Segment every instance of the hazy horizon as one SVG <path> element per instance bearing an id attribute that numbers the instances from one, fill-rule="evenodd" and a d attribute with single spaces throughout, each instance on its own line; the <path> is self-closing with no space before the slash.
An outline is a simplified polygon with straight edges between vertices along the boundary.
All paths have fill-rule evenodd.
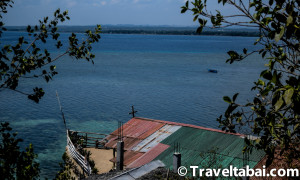
<path id="1" fill-rule="evenodd" d="M 59 8 L 63 11 L 68 9 L 71 20 L 63 23 L 60 25 L 78 25 L 83 26 L 99 24 L 121 25 L 126 24 L 146 26 L 195 26 L 199 24 L 193 21 L 193 17 L 191 13 L 181 14 L 181 6 L 185 5 L 185 0 L 167 0 L 163 1 L 159 0 L 87 0 L 83 1 L 77 0 L 42 0 L 38 1 L 34 0 L 18 0 L 13 4 L 13 8 L 8 8 L 8 13 L 3 15 L 3 19 L 6 26 L 19 26 L 34 25 L 38 24 L 38 20 L 39 20 L 46 16 L 52 17 L 55 10 Z M 222 11 L 226 14 L 231 13 L 232 9 L 229 7 L 225 7 L 218 5 L 217 1 L 209 1 L 208 6 L 213 13 L 216 8 L 222 7 Z"/>

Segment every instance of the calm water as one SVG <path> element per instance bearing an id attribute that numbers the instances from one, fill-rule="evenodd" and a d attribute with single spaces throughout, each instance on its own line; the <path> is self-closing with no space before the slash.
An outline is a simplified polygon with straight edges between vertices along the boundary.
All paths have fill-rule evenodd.
<path id="1" fill-rule="evenodd" d="M 218 128 L 216 118 L 224 112 L 227 104 L 221 99 L 225 95 L 231 96 L 236 92 L 240 92 L 240 101 L 246 101 L 248 96 L 256 92 L 248 92 L 263 67 L 264 62 L 257 56 L 253 56 L 246 61 L 231 65 L 224 63 L 227 57 L 226 52 L 233 49 L 241 51 L 243 47 L 253 49 L 252 45 L 256 38 L 238 37 L 202 36 L 124 35 L 102 35 L 102 40 L 93 48 L 96 55 L 95 65 L 82 61 L 78 61 L 66 57 L 56 63 L 59 74 L 48 84 L 39 79 L 24 80 L 19 87 L 21 91 L 29 91 L 36 86 L 43 87 L 46 94 L 39 104 L 32 103 L 23 95 L 7 90 L 1 90 L 0 97 L 0 122 L 9 121 L 14 129 L 19 132 L 19 136 L 25 139 L 25 144 L 32 142 L 41 164 L 42 172 L 42 177 L 53 178 L 56 171 L 66 144 L 64 128 L 55 94 L 56 89 L 60 96 L 69 129 L 105 133 L 109 133 L 117 127 L 117 121 L 127 122 L 130 118 L 128 114 L 133 104 L 138 112 L 137 116 L 156 119 L 188 123 L 207 127 Z M 15 43 L 17 37 L 25 34 L 18 32 L 7 32 L 1 40 L 2 44 Z M 54 54 L 59 53 L 50 45 L 41 45 L 51 50 Z M 209 68 L 219 70 L 217 74 L 207 72 Z M 61 38 L 64 42 L 69 34 L 62 34 Z"/>

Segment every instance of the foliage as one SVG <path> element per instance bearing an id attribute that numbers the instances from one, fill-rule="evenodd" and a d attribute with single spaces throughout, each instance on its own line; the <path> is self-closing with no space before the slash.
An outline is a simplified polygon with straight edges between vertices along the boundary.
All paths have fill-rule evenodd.
<path id="1" fill-rule="evenodd" d="M 66 152 L 65 152 L 62 157 L 63 162 L 61 163 L 59 163 L 61 169 L 60 170 L 56 175 L 55 180 L 63 180 L 68 179 L 75 180 L 76 178 L 72 176 L 72 170 L 77 170 L 75 166 L 74 165 L 74 164 L 68 156 Z M 75 173 L 77 176 L 78 172 L 78 171 L 76 171 Z"/>
<path id="2" fill-rule="evenodd" d="M 77 179 L 74 177 L 79 177 L 80 179 L 85 178 L 85 175 L 77 168 L 81 166 L 76 166 L 66 152 L 65 152 L 62 157 L 63 162 L 59 163 L 60 167 L 60 169 L 58 173 L 56 175 L 55 180 L 75 179 Z M 81 155 L 86 156 L 89 163 L 92 169 L 92 174 L 96 174 L 98 173 L 98 169 L 95 166 L 95 162 L 89 158 L 91 154 L 90 151 L 85 150 L 81 148 L 82 149 L 77 149 L 80 153 Z"/>
<path id="3" fill-rule="evenodd" d="M 58 74 L 55 69 L 57 67 L 52 63 L 67 55 L 76 59 L 84 59 L 93 63 L 95 55 L 90 52 L 92 48 L 92 44 L 99 41 L 100 37 L 99 33 L 101 29 L 100 25 L 97 25 L 93 32 L 90 29 L 85 32 L 86 39 L 81 41 L 77 39 L 77 35 L 73 33 L 69 36 L 68 46 L 64 46 L 59 39 L 58 24 L 70 19 L 67 11 L 61 12 L 59 9 L 54 12 L 54 16 L 51 20 L 47 17 L 39 21 L 39 25 L 34 27 L 28 26 L 26 29 L 28 36 L 26 37 L 19 37 L 17 43 L 13 45 L 4 45 L 0 43 L 0 90 L 8 89 L 27 95 L 28 98 L 38 103 L 41 98 L 45 94 L 42 88 L 37 87 L 33 88 L 33 93 L 24 92 L 18 89 L 19 81 L 23 78 L 42 78 L 48 83 L 54 75 Z M 0 168 L 1 179 L 36 179 L 39 175 L 39 164 L 34 161 L 37 156 L 33 151 L 33 147 L 30 143 L 26 150 L 21 152 L 18 143 L 22 141 L 22 139 L 16 138 L 17 133 L 10 133 L 11 129 L 8 123 L 1 123 L 2 141 L 0 145 L 0 160 L 1 170 Z M 11 0 L 2 0 L 0 3 L 0 39 L 6 29 L 2 20 L 3 15 L 7 13 L 7 9 L 15 3 Z M 46 49 L 41 49 L 41 44 L 50 42 L 55 42 L 54 46 L 63 53 L 54 56 Z M 60 179 L 69 179 L 70 174 L 68 172 L 59 174 Z M 67 165 L 69 166 L 63 167 L 63 170 L 70 168 L 72 164 Z M 65 155 L 64 158 L 65 162 L 69 160 Z"/>
<path id="4" fill-rule="evenodd" d="M 18 144 L 23 140 L 16 137 L 18 133 L 11 133 L 12 128 L 9 125 L 9 123 L 1 123 L 1 128 L 0 130 L 1 134 L 0 155 L 0 169 L 1 179 L 37 179 L 39 176 L 39 164 L 33 160 L 38 156 L 33 152 L 33 147 L 31 143 L 28 147 L 27 147 L 25 151 L 21 151 Z"/>
<path id="5" fill-rule="evenodd" d="M 265 150 L 268 156 L 267 166 L 271 164 L 274 157 L 275 148 L 280 148 L 280 155 L 285 155 L 290 163 L 292 159 L 299 159 L 300 155 L 300 141 L 299 137 L 300 129 L 299 125 L 300 121 L 299 115 L 300 111 L 300 88 L 299 65 L 300 45 L 299 41 L 300 37 L 300 18 L 299 14 L 300 0 L 270 0 L 266 1 L 258 0 L 253 0 L 245 1 L 239 0 L 235 1 L 231 0 L 218 0 L 218 3 L 236 10 L 239 13 L 227 15 L 222 15 L 220 11 L 213 13 L 207 10 L 206 0 L 195 0 L 191 2 L 187 1 L 181 12 L 191 11 L 194 17 L 194 21 L 198 20 L 200 25 L 196 32 L 200 33 L 208 21 L 212 23 L 212 28 L 227 27 L 231 26 L 254 27 L 259 28 L 260 32 L 260 36 L 254 44 L 258 45 L 256 50 L 249 52 L 245 48 L 241 54 L 235 51 L 228 51 L 229 59 L 226 61 L 230 63 L 243 60 L 248 56 L 254 53 L 259 53 L 267 62 L 265 70 L 261 72 L 260 77 L 254 84 L 252 90 L 256 90 L 258 93 L 248 104 L 238 104 L 236 101 L 238 93 L 231 98 L 225 96 L 223 100 L 230 104 L 224 115 L 220 116 L 218 120 L 223 130 L 234 132 L 239 128 L 245 126 L 250 127 L 253 134 L 261 137 L 255 143 L 246 138 L 247 148 L 244 150 L 250 150 L 254 147 Z"/>
<path id="6" fill-rule="evenodd" d="M 92 171 L 92 174 L 96 174 L 100 171 L 95 167 L 95 163 L 94 160 L 93 160 L 90 158 L 91 154 L 91 152 L 85 149 L 79 149 L 80 154 L 81 154 L 87 158 L 88 162 L 91 167 Z"/>
<path id="7" fill-rule="evenodd" d="M 2 48 L 0 52 L 0 89 L 10 89 L 28 96 L 28 98 L 38 103 L 44 93 L 43 89 L 38 87 L 33 88 L 33 93 L 24 92 L 17 89 L 21 78 L 43 78 L 47 83 L 51 80 L 53 76 L 57 74 L 56 66 L 52 63 L 67 55 L 76 59 L 84 59 L 93 63 L 95 55 L 90 52 L 92 48 L 92 44 L 99 41 L 100 37 L 99 33 L 100 33 L 101 28 L 98 24 L 94 31 L 89 30 L 85 31 L 86 39 L 80 42 L 75 34 L 73 32 L 69 37 L 69 45 L 65 47 L 59 39 L 58 27 L 56 26 L 60 23 L 70 19 L 67 11 L 61 12 L 59 9 L 55 11 L 53 19 L 51 20 L 47 17 L 39 21 L 39 25 L 34 27 L 28 26 L 27 29 L 28 37 L 33 40 L 31 42 L 27 41 L 25 37 L 19 37 L 17 45 L 2 45 Z M 61 54 L 54 56 L 46 49 L 40 49 L 39 44 L 42 43 L 47 43 L 49 39 L 54 40 L 55 44 L 54 46 L 58 49 L 64 48 Z M 7 7 L 12 5 L 14 1 L 9 0 L 1 1 L 0 6 L 1 9 L 0 14 L 0 38 L 3 30 L 7 30 L 3 26 L 2 15 L 7 13 Z"/>

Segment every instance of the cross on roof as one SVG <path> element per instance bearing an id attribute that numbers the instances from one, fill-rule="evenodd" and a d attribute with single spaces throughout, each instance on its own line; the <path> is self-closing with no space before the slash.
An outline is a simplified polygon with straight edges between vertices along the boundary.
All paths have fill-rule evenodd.
<path id="1" fill-rule="evenodd" d="M 134 110 L 134 106 L 132 106 L 132 111 L 128 114 L 132 114 L 133 119 L 135 117 L 135 113 L 139 112 Z"/>

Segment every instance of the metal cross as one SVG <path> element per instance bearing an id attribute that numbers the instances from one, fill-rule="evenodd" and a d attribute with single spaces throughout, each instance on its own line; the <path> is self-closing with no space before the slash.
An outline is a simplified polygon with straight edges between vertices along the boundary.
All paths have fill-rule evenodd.
<path id="1" fill-rule="evenodd" d="M 132 106 L 132 111 L 128 114 L 132 114 L 133 118 L 135 117 L 135 113 L 139 112 L 134 110 L 134 106 Z"/>

